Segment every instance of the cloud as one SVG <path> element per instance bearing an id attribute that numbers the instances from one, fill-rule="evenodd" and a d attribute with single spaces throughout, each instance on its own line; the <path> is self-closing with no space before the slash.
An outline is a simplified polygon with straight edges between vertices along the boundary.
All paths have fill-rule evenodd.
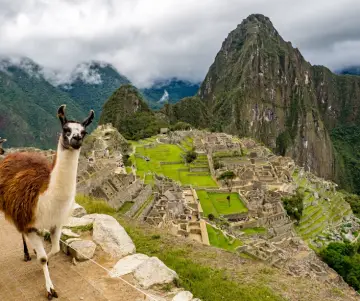
<path id="1" fill-rule="evenodd" d="M 267 15 L 284 38 L 291 41 L 305 56 L 312 64 L 324 64 L 334 69 L 347 65 L 360 64 L 359 46 L 360 42 L 360 19 L 358 15 L 360 8 L 360 2 L 356 0 L 302 0 L 197 0 L 68 0 L 0 0 L 0 55 L 28 56 L 46 68 L 56 68 L 64 78 L 68 77 L 71 71 L 77 64 L 92 60 L 106 61 L 112 64 L 138 86 L 147 86 L 156 80 L 177 77 L 194 81 L 202 81 L 207 71 L 227 34 L 251 13 L 261 13 Z"/>

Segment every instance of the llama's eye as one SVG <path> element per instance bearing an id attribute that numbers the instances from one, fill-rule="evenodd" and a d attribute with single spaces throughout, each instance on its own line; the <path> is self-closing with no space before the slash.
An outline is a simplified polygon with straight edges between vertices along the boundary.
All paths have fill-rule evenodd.
<path id="1" fill-rule="evenodd" d="M 82 132 L 81 130 L 81 135 L 84 136 L 88 133 L 87 132 L 83 130 Z"/>

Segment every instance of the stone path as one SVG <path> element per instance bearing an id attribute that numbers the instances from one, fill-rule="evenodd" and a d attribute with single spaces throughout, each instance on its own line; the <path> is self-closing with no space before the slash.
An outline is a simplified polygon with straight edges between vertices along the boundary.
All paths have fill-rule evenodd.
<path id="1" fill-rule="evenodd" d="M 60 252 L 49 263 L 50 274 L 56 290 L 59 295 L 58 301 L 77 301 L 81 300 L 90 301 L 133 301 L 148 300 L 144 295 L 133 288 L 127 285 L 119 279 L 113 279 L 109 278 L 104 270 L 89 261 L 73 265 L 70 257 Z M 23 262 L 23 249 L 21 236 L 12 225 L 5 220 L 4 216 L 0 212 L 0 301 L 36 301 L 47 300 L 43 273 L 41 267 L 35 259 L 33 252 L 30 252 L 32 256 L 32 261 L 28 262 Z M 123 277 L 131 283 L 132 279 Z"/>

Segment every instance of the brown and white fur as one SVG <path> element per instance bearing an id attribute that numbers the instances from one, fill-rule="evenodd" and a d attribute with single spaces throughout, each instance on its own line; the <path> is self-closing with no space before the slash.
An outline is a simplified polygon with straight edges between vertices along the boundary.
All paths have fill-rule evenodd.
<path id="1" fill-rule="evenodd" d="M 65 104 L 58 109 L 58 117 L 61 121 L 62 133 L 59 138 L 56 157 L 51 167 L 44 156 L 34 153 L 17 153 L 9 154 L 0 164 L 0 211 L 4 212 L 6 218 L 14 224 L 23 237 L 25 262 L 30 260 L 26 240 L 31 244 L 43 269 L 46 284 L 47 296 L 49 300 L 58 297 L 50 277 L 48 267 L 48 260 L 60 250 L 59 242 L 63 225 L 67 220 L 73 207 L 76 191 L 76 177 L 81 144 L 86 134 L 85 128 L 92 122 L 95 112 L 91 110 L 89 116 L 81 123 L 74 121 L 68 121 L 65 116 Z M 44 248 L 42 239 L 38 232 L 44 229 L 50 230 L 51 244 L 51 251 L 47 255 Z"/>

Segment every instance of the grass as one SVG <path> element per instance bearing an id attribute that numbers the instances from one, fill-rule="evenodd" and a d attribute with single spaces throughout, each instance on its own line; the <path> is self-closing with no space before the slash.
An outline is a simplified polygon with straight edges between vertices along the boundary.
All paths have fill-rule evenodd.
<path id="1" fill-rule="evenodd" d="M 220 215 L 232 214 L 241 213 L 247 212 L 248 210 L 242 201 L 237 193 L 219 193 L 207 192 L 204 190 L 196 190 L 202 207 L 205 215 L 213 214 L 216 218 Z M 230 207 L 227 199 L 226 199 L 230 194 Z"/>
<path id="2" fill-rule="evenodd" d="M 239 240 L 226 237 L 220 230 L 214 228 L 210 225 L 207 224 L 207 229 L 209 237 L 210 244 L 213 246 L 224 249 L 230 251 L 235 251 L 237 247 L 241 246 L 242 242 Z"/>
<path id="3" fill-rule="evenodd" d="M 240 230 L 245 233 L 247 235 L 266 234 L 264 233 L 266 233 L 266 229 L 261 227 L 257 227 L 253 228 L 249 228 Z"/>
<path id="4" fill-rule="evenodd" d="M 85 208 L 88 214 L 97 213 L 101 212 L 102 213 L 111 215 L 117 212 L 116 211 L 116 210 L 108 205 L 108 203 L 104 200 L 96 198 L 89 196 L 78 194 L 75 199 L 77 203 Z"/>
<path id="5" fill-rule="evenodd" d="M 138 146 L 136 149 L 136 156 L 132 158 L 132 162 L 135 162 L 137 170 L 137 175 L 142 178 L 145 176 L 145 180 L 146 184 L 152 184 L 153 180 L 152 176 L 147 175 L 148 172 L 163 175 L 181 183 L 183 185 L 192 185 L 196 187 L 217 187 L 217 183 L 211 176 L 209 172 L 190 172 L 190 168 L 185 164 L 182 156 L 184 151 L 177 145 L 167 144 L 159 144 L 152 148 L 146 148 L 142 146 Z M 143 157 L 147 157 L 151 160 L 149 161 L 144 160 Z M 162 163 L 173 163 L 171 164 L 160 164 Z M 207 160 L 204 164 L 208 165 Z M 202 161 L 205 158 L 201 158 Z"/>
<path id="6" fill-rule="evenodd" d="M 124 203 L 122 207 L 118 210 L 119 213 L 124 214 L 129 211 L 132 206 L 133 206 L 134 202 L 130 202 L 128 201 Z"/>
<path id="7" fill-rule="evenodd" d="M 93 229 L 93 224 L 88 224 L 90 225 L 81 226 L 71 227 L 71 230 L 77 232 L 81 232 L 92 231 Z"/>

